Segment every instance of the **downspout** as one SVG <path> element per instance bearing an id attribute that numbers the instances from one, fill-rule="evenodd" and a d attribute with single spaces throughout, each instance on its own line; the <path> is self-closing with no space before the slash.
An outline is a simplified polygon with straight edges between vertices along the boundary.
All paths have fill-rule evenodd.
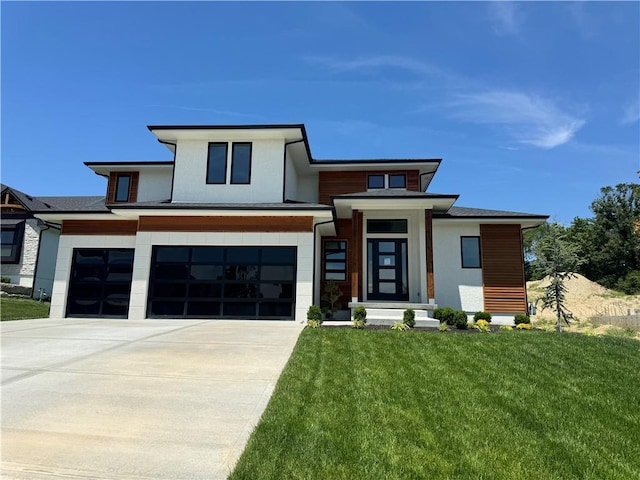
<path id="1" fill-rule="evenodd" d="M 312 275 L 315 283 L 316 279 L 316 270 L 317 272 L 316 264 L 317 254 L 316 256 L 317 244 L 317 227 L 324 224 L 335 223 L 335 218 L 327 221 L 314 224 L 313 234 L 314 238 L 313 243 L 313 262 Z M 316 290 L 314 285 L 312 296 L 312 304 L 315 305 L 317 304 Z M 334 217 L 335 217 L 335 208 L 334 210 Z"/>
<path id="2" fill-rule="evenodd" d="M 286 187 L 286 168 L 287 150 L 287 146 L 294 144 L 299 143 L 304 141 L 304 139 L 296 140 L 284 143 L 283 156 L 283 176 L 282 199 L 282 203 L 285 203 L 286 199 L 286 195 L 285 191 Z"/>
<path id="3" fill-rule="evenodd" d="M 32 293 L 31 297 L 34 298 L 33 296 L 35 292 L 35 288 L 36 284 L 38 271 L 40 260 L 41 249 L 42 243 L 42 238 L 43 232 L 52 228 L 60 231 L 62 228 L 39 219 L 37 220 L 42 223 L 42 225 L 47 228 L 42 228 L 39 233 L 38 247 L 37 251 L 36 262 L 34 270 L 34 281 L 32 289 Z"/>
<path id="4" fill-rule="evenodd" d="M 174 185 L 175 173 L 175 169 L 177 150 L 177 144 L 172 142 L 165 141 L 158 139 L 159 143 L 166 145 L 171 145 L 175 148 L 173 150 L 174 155 L 172 169 L 172 179 L 171 184 L 170 199 L 170 203 L 174 202 L 173 201 L 173 193 Z"/>

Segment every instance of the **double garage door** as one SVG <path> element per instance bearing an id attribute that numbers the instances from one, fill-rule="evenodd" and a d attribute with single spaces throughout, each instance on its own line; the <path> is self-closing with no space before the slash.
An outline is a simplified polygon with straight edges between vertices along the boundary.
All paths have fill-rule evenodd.
<path id="1" fill-rule="evenodd" d="M 297 252 L 295 247 L 270 247 L 154 246 L 152 252 L 147 305 L 147 318 L 232 318 L 255 319 L 292 319 L 295 311 L 296 258 Z M 127 317 L 133 258 L 133 249 L 109 249 L 101 250 L 75 249 L 67 314 L 71 316 L 108 316 Z M 125 252 L 130 252 L 128 285 L 124 296 L 121 289 L 114 293 L 114 259 L 125 256 Z M 93 258 L 94 273 L 87 277 L 83 266 L 87 257 Z M 89 302 L 93 305 L 92 310 L 76 308 Z M 115 300 L 121 310 L 114 309 L 113 304 Z"/>

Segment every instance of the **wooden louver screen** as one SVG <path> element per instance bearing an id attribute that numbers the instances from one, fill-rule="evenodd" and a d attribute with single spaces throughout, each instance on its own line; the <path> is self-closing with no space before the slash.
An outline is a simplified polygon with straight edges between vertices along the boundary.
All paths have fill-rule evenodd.
<path id="1" fill-rule="evenodd" d="M 485 310 L 490 312 L 513 313 L 526 313 L 526 296 L 521 232 L 520 225 L 480 225 L 484 303 Z"/>

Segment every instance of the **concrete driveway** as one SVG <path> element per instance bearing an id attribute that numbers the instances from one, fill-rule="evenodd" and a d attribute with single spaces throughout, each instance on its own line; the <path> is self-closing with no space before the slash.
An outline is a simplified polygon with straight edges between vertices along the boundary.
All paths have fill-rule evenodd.
<path id="1" fill-rule="evenodd" d="M 2 338 L 2 479 L 49 479 L 53 477 L 81 479 L 224 479 L 230 473 L 267 404 L 282 369 L 286 363 L 303 326 L 292 322 L 236 321 L 67 319 L 63 320 L 41 319 L 0 323 Z"/>

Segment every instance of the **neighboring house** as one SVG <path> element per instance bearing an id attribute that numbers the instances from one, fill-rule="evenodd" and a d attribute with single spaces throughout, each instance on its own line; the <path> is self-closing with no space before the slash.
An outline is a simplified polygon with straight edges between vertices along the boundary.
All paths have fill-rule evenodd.
<path id="1" fill-rule="evenodd" d="M 10 279 L 13 284 L 31 289 L 33 298 L 48 298 L 52 292 L 60 229 L 60 224 L 44 221 L 33 216 L 33 211 L 41 211 L 56 210 L 70 206 L 84 208 L 93 202 L 104 203 L 104 197 L 36 197 L 0 183 L 1 243 L 1 275 Z"/>
<path id="2" fill-rule="evenodd" d="M 364 304 L 373 315 L 383 317 L 412 306 L 422 314 L 438 304 L 472 312 L 485 309 L 508 319 L 527 310 L 522 248 L 522 230 L 545 222 L 546 216 L 453 206 L 459 196 L 430 193 L 427 189 L 441 162 L 436 159 L 313 160 L 304 125 L 260 125 L 256 126 L 149 126 L 149 130 L 174 153 L 174 161 L 138 162 L 88 162 L 84 164 L 107 180 L 105 203 L 87 208 L 76 205 L 38 211 L 37 218 L 62 225 L 51 310 L 51 317 L 192 318 L 306 319 L 308 306 L 320 303 L 322 286 L 329 280 L 337 282 L 344 294 L 343 307 Z"/>

